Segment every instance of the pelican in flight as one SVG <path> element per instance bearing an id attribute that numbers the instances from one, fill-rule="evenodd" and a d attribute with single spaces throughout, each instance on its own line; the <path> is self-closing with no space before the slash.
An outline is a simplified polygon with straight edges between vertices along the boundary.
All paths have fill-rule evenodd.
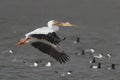
<path id="1" fill-rule="evenodd" d="M 32 46 L 36 48 L 42 52 L 47 54 L 54 58 L 56 60 L 61 63 L 64 63 L 68 61 L 69 60 L 69 56 L 66 54 L 65 53 L 63 49 L 61 48 L 59 44 L 61 40 L 56 34 L 55 32 L 58 31 L 60 26 L 66 27 L 71 26 L 76 26 L 68 22 L 61 22 L 54 20 L 52 20 L 47 23 L 48 27 L 44 27 L 38 28 L 26 34 L 25 33 L 25 38 L 20 40 L 17 44 L 18 45 L 22 45 L 26 43 L 30 43 Z"/>

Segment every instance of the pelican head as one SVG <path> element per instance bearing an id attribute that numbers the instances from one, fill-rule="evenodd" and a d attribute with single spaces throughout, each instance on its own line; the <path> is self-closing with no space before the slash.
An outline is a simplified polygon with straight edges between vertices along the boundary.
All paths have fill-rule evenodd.
<path id="1" fill-rule="evenodd" d="M 75 25 L 68 22 L 61 22 L 56 20 L 52 20 L 47 23 L 48 27 L 53 26 L 57 26 L 68 27 L 75 26 Z"/>

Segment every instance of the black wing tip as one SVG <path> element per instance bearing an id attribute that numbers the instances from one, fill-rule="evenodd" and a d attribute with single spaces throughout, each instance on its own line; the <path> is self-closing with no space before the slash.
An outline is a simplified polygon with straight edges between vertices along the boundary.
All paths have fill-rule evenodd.
<path id="1" fill-rule="evenodd" d="M 64 65 L 67 61 L 68 63 L 69 57 L 69 56 L 65 54 L 61 56 L 56 60 L 61 64 L 63 64 L 64 62 Z"/>

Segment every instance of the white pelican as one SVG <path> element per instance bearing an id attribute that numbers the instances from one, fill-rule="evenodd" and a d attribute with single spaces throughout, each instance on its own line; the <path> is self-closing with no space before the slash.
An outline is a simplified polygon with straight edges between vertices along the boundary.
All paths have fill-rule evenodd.
<path id="1" fill-rule="evenodd" d="M 64 63 L 69 60 L 69 56 L 65 54 L 65 52 L 63 50 L 59 45 L 59 43 L 61 40 L 56 34 L 55 32 L 59 30 L 59 26 L 74 26 L 74 25 L 68 22 L 61 22 L 54 20 L 52 20 L 47 23 L 48 27 L 43 27 L 36 29 L 33 31 L 26 34 L 25 35 L 26 37 L 25 38 L 20 40 L 17 44 L 17 45 L 21 45 L 27 43 L 31 43 L 32 46 L 49 55 L 58 61 L 58 62 L 63 63 Z"/>

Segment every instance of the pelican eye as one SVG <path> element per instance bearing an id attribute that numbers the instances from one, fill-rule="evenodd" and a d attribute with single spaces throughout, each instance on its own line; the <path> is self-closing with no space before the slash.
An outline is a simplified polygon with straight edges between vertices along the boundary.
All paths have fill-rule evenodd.
<path id="1" fill-rule="evenodd" d="M 55 20 L 53 21 L 55 24 L 59 22 Z"/>

